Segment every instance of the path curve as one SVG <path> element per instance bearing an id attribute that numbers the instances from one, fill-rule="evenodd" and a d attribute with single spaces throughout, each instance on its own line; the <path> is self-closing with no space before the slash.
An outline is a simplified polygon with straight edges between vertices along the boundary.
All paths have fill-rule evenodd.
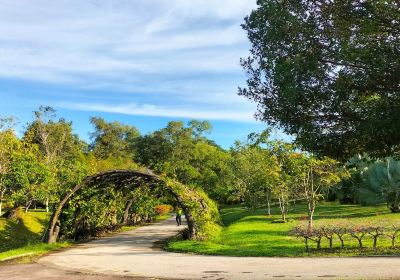
<path id="1" fill-rule="evenodd" d="M 284 279 L 400 279 L 400 258 L 390 257 L 336 258 L 282 258 L 260 257 L 234 257 L 193 255 L 167 252 L 161 250 L 156 244 L 169 237 L 176 235 L 181 228 L 177 227 L 173 218 L 160 223 L 142 227 L 134 230 L 89 242 L 68 250 L 51 254 L 40 259 L 38 263 L 50 267 L 83 272 L 92 272 L 110 275 L 139 276 L 153 278 L 197 279 Z"/>

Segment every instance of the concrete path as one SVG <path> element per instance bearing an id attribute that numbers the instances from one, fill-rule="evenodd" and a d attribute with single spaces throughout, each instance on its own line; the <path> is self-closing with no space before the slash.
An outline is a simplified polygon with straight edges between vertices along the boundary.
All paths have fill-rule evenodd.
<path id="1" fill-rule="evenodd" d="M 71 249 L 49 255 L 40 259 L 39 264 L 53 268 L 84 272 L 92 272 L 110 275 L 139 276 L 153 278 L 204 279 L 304 279 L 400 279 L 400 258 L 388 257 L 360 258 L 277 258 L 204 256 L 165 252 L 160 249 L 156 244 L 177 233 L 179 229 L 172 218 L 161 223 L 143 227 L 124 233 L 86 243 Z"/>

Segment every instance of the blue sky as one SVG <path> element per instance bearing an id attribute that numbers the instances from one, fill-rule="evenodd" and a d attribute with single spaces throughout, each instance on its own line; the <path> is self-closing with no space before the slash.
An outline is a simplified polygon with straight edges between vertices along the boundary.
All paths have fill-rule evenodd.
<path id="1" fill-rule="evenodd" d="M 256 7 L 255 0 L 73 0 L 0 0 L 0 116 L 17 116 L 20 131 L 26 122 L 32 119 L 32 112 L 40 105 L 49 105 L 57 109 L 59 115 L 73 122 L 75 132 L 87 140 L 90 129 L 89 116 L 101 116 L 110 121 L 116 120 L 137 127 L 144 133 L 163 127 L 171 120 L 205 119 L 211 121 L 214 128 L 210 137 L 224 147 L 229 147 L 236 139 L 244 140 L 248 133 L 264 129 L 267 125 L 255 121 L 253 116 L 257 106 L 244 98 L 237 96 L 237 88 L 245 84 L 245 76 L 239 64 L 240 57 L 248 56 L 249 45 L 245 33 L 240 26 L 245 16 Z"/>

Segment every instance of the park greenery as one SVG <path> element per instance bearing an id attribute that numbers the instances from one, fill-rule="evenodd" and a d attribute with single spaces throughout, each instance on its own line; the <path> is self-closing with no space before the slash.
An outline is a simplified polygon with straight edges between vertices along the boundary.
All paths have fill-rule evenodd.
<path id="1" fill-rule="evenodd" d="M 249 98 L 259 104 L 258 117 L 271 125 L 280 127 L 289 134 L 294 136 L 303 149 L 317 154 L 345 160 L 357 154 L 367 153 L 375 157 L 393 156 L 398 151 L 400 141 L 399 118 L 395 117 L 399 114 L 400 56 L 399 41 L 400 9 L 398 0 L 317 1 L 313 0 L 259 0 L 257 9 L 247 16 L 243 25 L 251 44 L 250 56 L 242 59 L 242 64 L 248 75 L 247 86 L 240 89 L 240 94 Z"/>
<path id="2" fill-rule="evenodd" d="M 184 198 L 196 204 L 191 188 L 210 208 L 205 218 L 205 212 L 200 209 L 192 213 L 198 222 L 199 231 L 198 242 L 217 239 L 224 235 L 226 225 L 219 220 L 218 205 L 242 205 L 253 211 L 265 207 L 265 215 L 272 215 L 279 211 L 279 220 L 274 215 L 274 226 L 284 229 L 294 228 L 292 210 L 299 208 L 307 222 L 307 231 L 311 234 L 315 228 L 313 222 L 321 203 L 327 200 L 338 200 L 344 203 L 368 205 L 380 205 L 386 202 L 388 211 L 397 212 L 399 203 L 397 198 L 399 194 L 398 174 L 400 166 L 396 159 L 374 160 L 368 157 L 354 157 L 343 163 L 327 157 L 318 157 L 303 151 L 293 144 L 271 139 L 269 130 L 250 134 L 245 142 L 237 142 L 229 149 L 223 149 L 204 135 L 212 129 L 209 122 L 191 121 L 186 124 L 182 122 L 170 122 L 165 128 L 143 135 L 134 127 L 115 122 L 110 123 L 101 118 L 90 118 L 94 130 L 91 134 L 91 143 L 86 143 L 73 133 L 72 123 L 56 117 L 56 113 L 51 107 L 40 107 L 21 136 L 16 136 L 11 118 L 3 119 L 0 137 L 2 208 L 2 220 L 11 225 L 23 224 L 24 217 L 41 209 L 42 227 L 33 231 L 35 239 L 38 243 L 43 236 L 49 216 L 63 196 L 87 176 L 103 171 L 119 169 L 151 170 L 160 176 Z M 127 194 L 119 192 L 110 185 L 99 189 L 86 188 L 72 199 L 62 213 L 64 222 L 61 227 L 63 241 L 81 240 L 126 226 L 154 220 L 157 215 L 165 214 L 177 206 L 173 198 L 161 189 L 136 188 Z M 35 244 L 32 239 L 22 239 L 24 244 Z M 12 245 L 1 249 L 5 251 L 12 249 Z M 14 248 L 21 247 L 16 242 Z"/>
<path id="3" fill-rule="evenodd" d="M 322 202 L 315 214 L 314 230 L 309 233 L 307 218 L 307 204 L 292 205 L 288 215 L 288 222 L 280 223 L 280 210 L 278 205 L 271 206 L 271 215 L 267 214 L 267 208 L 250 209 L 241 205 L 226 206 L 221 209 L 221 216 L 225 226 L 220 235 L 207 241 L 183 240 L 176 238 L 169 240 L 165 248 L 170 251 L 211 255 L 244 256 L 294 257 L 327 256 L 351 256 L 400 255 L 399 242 L 399 218 L 397 213 L 393 213 L 383 204 L 375 206 L 364 206 L 347 204 L 343 205 L 337 202 Z M 378 229 L 378 233 L 376 246 L 374 249 L 374 229 Z M 361 238 L 362 249 L 357 238 Z M 309 240 L 306 248 L 305 239 Z M 395 243 L 393 247 L 392 239 Z"/>
<path id="4" fill-rule="evenodd" d="M 223 148 L 207 137 L 213 126 L 207 121 L 170 121 L 165 127 L 143 135 L 136 127 L 95 117 L 90 118 L 93 129 L 88 143 L 73 132 L 73 124 L 64 118 L 59 118 L 53 108 L 41 106 L 20 134 L 16 132 L 15 118 L 2 116 L 0 122 L 0 256 L 14 250 L 26 252 L 26 246 L 35 246 L 38 251 L 47 249 L 38 245 L 45 232 L 51 214 L 64 196 L 89 176 L 112 170 L 137 170 L 157 175 L 164 183 L 163 188 L 149 188 L 145 185 L 122 192 L 106 181 L 98 189 L 91 186 L 81 189 L 67 204 L 60 216 L 61 239 L 66 242 L 85 239 L 129 226 L 151 221 L 179 206 L 173 194 L 184 200 L 196 222 L 197 231 L 191 240 L 173 239 L 166 246 L 176 251 L 239 256 L 271 256 L 398 254 L 400 198 L 399 121 L 399 34 L 400 8 L 397 1 L 341 1 L 259 0 L 257 8 L 246 18 L 243 25 L 251 44 L 250 57 L 240 60 L 248 75 L 247 86 L 239 89 L 240 94 L 258 103 L 258 118 L 292 136 L 293 143 L 271 137 L 271 129 L 249 134 L 245 141 L 236 141 L 231 148 Z"/>

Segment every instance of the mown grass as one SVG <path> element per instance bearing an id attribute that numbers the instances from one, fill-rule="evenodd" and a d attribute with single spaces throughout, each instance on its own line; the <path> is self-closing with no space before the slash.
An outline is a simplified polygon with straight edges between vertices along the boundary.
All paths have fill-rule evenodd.
<path id="1" fill-rule="evenodd" d="M 17 248 L 28 245 L 32 245 L 38 243 L 44 228 L 45 227 L 49 217 L 47 213 L 41 211 L 24 213 L 23 211 L 19 211 L 19 219 L 10 219 L 0 218 L 0 252 L 2 252 Z"/>
<path id="2" fill-rule="evenodd" d="M 358 250 L 356 240 L 350 237 L 346 237 L 345 244 L 350 248 L 341 250 L 338 238 L 334 242 L 334 250 L 327 249 L 329 243 L 325 241 L 321 244 L 325 249 L 316 251 L 315 246 L 310 253 L 306 252 L 303 241 L 288 234 L 291 229 L 306 218 L 306 207 L 298 206 L 288 215 L 289 223 L 276 223 L 280 218 L 278 209 L 274 208 L 271 216 L 267 216 L 265 209 L 250 210 L 242 207 L 227 207 L 222 210 L 222 218 L 225 226 L 221 234 L 213 239 L 204 242 L 175 240 L 170 241 L 166 246 L 167 250 L 203 254 L 237 256 L 283 256 L 287 257 L 302 256 L 335 256 L 380 255 L 400 255 L 400 248 L 390 249 L 390 241 L 387 239 L 378 241 L 380 248 L 375 251 L 371 249 Z M 355 205 L 342 205 L 335 203 L 323 203 L 318 206 L 315 216 L 315 222 L 322 224 L 337 222 L 364 223 L 368 221 L 393 220 L 400 220 L 400 214 L 393 214 L 383 205 L 375 207 L 363 207 Z M 364 244 L 367 248 L 372 248 L 372 238 L 366 237 Z"/>
<path id="3" fill-rule="evenodd" d="M 47 244 L 41 242 L 43 232 L 45 229 L 49 220 L 50 215 L 42 210 L 26 212 L 20 211 L 17 219 L 12 219 L 0 218 L 0 262 L 20 256 L 22 257 L 17 259 L 23 262 L 27 262 L 51 251 L 67 247 L 74 243 L 70 242 L 60 242 L 53 244 Z M 155 217 L 155 221 L 161 221 L 169 218 L 172 215 L 170 214 Z M 139 226 L 122 226 L 119 231 L 128 231 L 136 228 Z"/>
<path id="4" fill-rule="evenodd" d="M 18 263 L 24 262 L 29 262 L 34 259 L 47 253 L 58 249 L 65 248 L 72 244 L 68 242 L 59 242 L 54 244 L 40 243 L 26 245 L 19 248 L 13 249 L 0 253 L 0 262 L 15 258 L 18 258 Z"/>
<path id="5" fill-rule="evenodd" d="M 10 259 L 10 258 L 24 255 L 30 258 L 39 256 L 53 250 L 66 247 L 70 244 L 67 242 L 52 244 L 46 244 L 41 242 L 41 237 L 49 219 L 49 214 L 40 209 L 36 211 L 31 211 L 27 213 L 20 211 L 18 215 L 19 219 L 10 219 L 0 218 L 0 261 Z"/>

